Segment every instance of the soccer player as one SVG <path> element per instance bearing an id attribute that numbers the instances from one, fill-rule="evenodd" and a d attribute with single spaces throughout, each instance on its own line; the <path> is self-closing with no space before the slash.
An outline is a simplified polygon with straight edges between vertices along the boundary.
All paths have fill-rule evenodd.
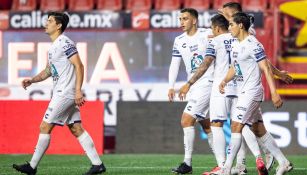
<path id="1" fill-rule="evenodd" d="M 170 88 L 168 94 L 169 100 L 173 102 L 175 95 L 174 84 L 175 84 L 180 65 L 181 59 L 183 59 L 188 77 L 189 78 L 193 75 L 196 70 L 203 61 L 209 35 L 213 35 L 211 29 L 205 29 L 197 28 L 198 16 L 198 12 L 194 9 L 190 8 L 186 8 L 181 10 L 180 18 L 179 18 L 182 29 L 184 33 L 176 37 L 174 43 L 172 55 L 172 59 L 169 70 L 169 84 Z M 211 65 L 208 71 L 202 76 L 198 82 L 194 84 L 191 88 L 190 94 L 188 94 L 188 102 L 183 112 L 181 119 L 181 124 L 184 134 L 184 147 L 185 153 L 183 162 L 177 167 L 172 169 L 172 172 L 176 173 L 185 174 L 192 172 L 192 154 L 195 135 L 195 130 L 194 126 L 197 120 L 201 124 L 204 131 L 208 136 L 208 141 L 211 148 L 212 140 L 212 134 L 210 128 L 210 121 L 208 115 L 210 95 L 212 86 L 213 72 L 213 65 Z M 186 96 L 181 96 L 180 99 L 183 100 Z"/>
<path id="2" fill-rule="evenodd" d="M 219 174 L 230 174 L 233 161 L 241 145 L 242 140 L 242 130 L 245 124 L 253 124 L 258 119 L 252 114 L 258 111 L 263 97 L 263 89 L 261 81 L 261 71 L 263 71 L 269 86 L 273 103 L 276 108 L 281 107 L 283 103 L 279 95 L 276 91 L 271 68 L 267 60 L 263 47 L 260 42 L 258 42 L 256 38 L 248 33 L 248 29 L 250 28 L 250 20 L 249 16 L 241 12 L 237 12 L 230 20 L 230 31 L 233 37 L 238 38 L 239 42 L 235 43 L 231 51 L 232 65 L 223 81 L 220 83 L 219 88 L 221 93 L 225 92 L 224 88 L 228 82 L 235 78 L 237 85 L 238 98 L 232 119 L 231 127 L 232 131 L 230 144 L 228 152 L 228 156 L 223 168 L 219 172 Z M 257 167 L 259 174 L 267 174 L 267 169 L 263 165 L 261 155 L 256 160 Z"/>
<path id="3" fill-rule="evenodd" d="M 207 172 L 203 174 L 213 174 L 220 169 L 223 165 L 226 159 L 226 152 L 225 154 L 226 144 L 225 137 L 223 129 L 223 124 L 227 119 L 227 113 L 231 110 L 227 108 L 229 107 L 225 94 L 221 94 L 218 89 L 219 84 L 226 75 L 228 71 L 230 63 L 230 56 L 231 44 L 236 41 L 228 31 L 229 24 L 227 20 L 224 16 L 219 14 L 211 18 L 211 27 L 214 38 L 212 38 L 208 41 L 208 45 L 204 61 L 190 80 L 185 85 L 181 87 L 179 95 L 181 96 L 186 94 L 189 90 L 191 85 L 197 82 L 197 81 L 208 69 L 214 62 L 214 80 L 213 82 L 210 100 L 210 116 L 211 128 L 213 139 L 214 152 L 217 162 L 218 167 L 213 168 L 212 172 Z"/>
<path id="4" fill-rule="evenodd" d="M 277 173 L 282 173 L 286 171 L 290 171 L 293 168 L 291 163 L 287 160 L 275 142 L 274 139 L 270 133 L 266 131 L 262 118 L 261 110 L 260 109 L 254 114 L 259 119 L 255 122 L 252 127 L 255 132 L 255 135 L 248 126 L 244 127 L 242 132 L 244 139 L 248 145 L 250 149 L 255 156 L 259 153 L 259 148 L 254 139 L 256 134 L 258 142 L 262 149 L 265 154 L 266 164 L 267 169 L 271 169 L 274 163 L 274 156 L 279 164 L 278 168 L 276 170 Z M 244 143 L 243 143 L 237 156 L 237 165 L 232 170 L 232 174 L 243 174 L 246 170 L 245 159 L 246 155 L 246 147 Z M 223 5 L 223 8 L 219 11 L 223 15 L 228 19 L 233 15 L 238 12 L 242 12 L 242 8 L 240 4 L 236 2 L 230 2 Z M 271 64 L 269 60 L 267 60 L 273 72 L 273 74 L 288 84 L 293 82 L 292 76 L 291 78 L 286 71 L 281 71 Z M 253 27 L 253 21 L 251 21 L 251 26 L 248 31 L 251 34 L 255 36 L 256 34 L 255 30 Z"/>
<path id="5" fill-rule="evenodd" d="M 48 15 L 48 19 L 45 28 L 45 33 L 48 34 L 52 42 L 53 42 L 48 52 L 48 63 L 45 69 L 31 79 L 25 79 L 21 82 L 24 89 L 25 89 L 33 83 L 44 81 L 51 76 L 53 80 L 53 88 L 51 100 L 42 121 L 40 125 L 40 132 L 37 144 L 34 153 L 30 162 L 25 164 L 19 165 L 13 164 L 13 168 L 23 173 L 30 175 L 36 174 L 38 165 L 49 145 L 50 141 L 50 135 L 55 125 L 63 126 L 66 123 L 71 132 L 78 140 L 90 160 L 92 164 L 91 168 L 85 173 L 86 175 L 99 174 L 106 171 L 106 168 L 100 159 L 95 147 L 92 139 L 85 129 L 81 126 L 81 120 L 79 108 L 85 103 L 82 91 L 81 90 L 84 73 L 84 69 L 74 42 L 63 34 L 69 21 L 68 15 L 64 13 L 54 12 L 50 12 Z"/>

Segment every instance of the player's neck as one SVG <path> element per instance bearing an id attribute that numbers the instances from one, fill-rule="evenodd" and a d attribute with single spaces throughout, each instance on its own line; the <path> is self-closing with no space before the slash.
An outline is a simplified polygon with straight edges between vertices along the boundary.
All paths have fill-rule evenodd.
<path id="1" fill-rule="evenodd" d="M 61 33 L 56 32 L 53 34 L 49 35 L 50 38 L 53 43 L 61 34 Z"/>
<path id="2" fill-rule="evenodd" d="M 188 36 L 192 36 L 197 32 L 197 28 L 195 27 L 192 28 L 192 29 L 186 32 Z"/>
<path id="3" fill-rule="evenodd" d="M 249 36 L 249 33 L 244 31 L 242 32 L 240 32 L 238 37 L 237 37 L 240 42 L 244 40 L 245 38 Z"/>

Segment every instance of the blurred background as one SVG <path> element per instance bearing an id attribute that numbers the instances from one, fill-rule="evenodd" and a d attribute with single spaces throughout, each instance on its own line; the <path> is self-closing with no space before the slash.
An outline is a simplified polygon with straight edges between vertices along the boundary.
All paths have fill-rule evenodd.
<path id="1" fill-rule="evenodd" d="M 44 33 L 43 26 L 47 18 L 46 11 L 67 11 L 70 16 L 70 23 L 65 33 L 76 43 L 81 58 L 85 67 L 85 76 L 83 88 L 87 103 L 81 111 L 84 124 L 90 131 L 98 148 L 99 153 L 183 153 L 182 130 L 180 124 L 180 119 L 185 103 L 178 100 L 174 103 L 169 103 L 167 95 L 168 89 L 168 71 L 174 38 L 182 33 L 179 27 L 179 19 L 180 9 L 186 7 L 196 8 L 199 12 L 199 27 L 210 27 L 210 19 L 227 0 L 42 0 L 1 0 L 0 7 L 0 137 L 0 154 L 32 154 L 38 135 L 38 127 L 51 96 L 52 85 L 50 80 L 43 83 L 33 85 L 25 91 L 20 85 L 22 79 L 34 76 L 45 67 L 47 60 L 47 51 L 51 44 L 48 36 Z M 263 0 L 234 0 L 241 3 L 243 10 L 255 16 L 255 26 L 258 40 L 264 45 L 268 58 L 277 68 L 288 71 L 294 78 L 294 82 L 288 85 L 279 80 L 275 80 L 279 91 L 285 101 L 283 108 L 275 110 L 270 101 L 269 90 L 264 82 L 266 100 L 262 105 L 265 124 L 267 128 L 274 136 L 278 145 L 288 154 L 306 154 L 307 142 L 307 41 L 307 1 Z M 47 154 L 81 154 L 82 150 L 76 141 L 71 141 L 67 149 L 67 142 L 63 142 L 69 131 L 60 128 L 55 134 L 61 135 L 53 144 Z M 205 134 L 199 129 L 196 138 L 195 153 L 209 153 Z M 182 64 L 175 88 L 179 89 L 186 78 L 186 73 Z M 229 122 L 225 127 L 225 133 L 229 137 Z M 76 145 L 76 150 L 72 149 Z"/>

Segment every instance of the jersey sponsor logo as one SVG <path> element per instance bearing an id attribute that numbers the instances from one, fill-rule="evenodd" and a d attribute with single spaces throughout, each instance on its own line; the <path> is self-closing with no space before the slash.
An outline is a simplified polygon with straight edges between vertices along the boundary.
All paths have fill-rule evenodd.
<path id="1" fill-rule="evenodd" d="M 242 111 L 246 111 L 247 109 L 245 107 L 239 106 L 236 108 Z"/>
<path id="2" fill-rule="evenodd" d="M 243 115 L 242 114 L 238 114 L 240 115 L 237 115 L 237 119 L 240 120 L 242 120 Z"/>
<path id="3" fill-rule="evenodd" d="M 197 69 L 203 61 L 203 56 L 201 55 L 196 54 L 198 53 L 194 53 L 193 58 L 191 60 L 191 73 L 195 73 Z"/>
<path id="4" fill-rule="evenodd" d="M 234 64 L 235 72 L 236 78 L 235 76 L 235 81 L 243 81 L 243 76 L 240 66 L 235 59 Z"/>
<path id="5" fill-rule="evenodd" d="M 186 48 L 186 43 L 183 43 L 182 48 Z"/>
<path id="6" fill-rule="evenodd" d="M 257 61 L 258 60 L 259 60 L 265 57 L 266 56 L 264 52 L 265 51 L 260 51 L 262 52 L 259 52 L 254 55 Z"/>
<path id="7" fill-rule="evenodd" d="M 190 50 L 190 52 L 194 52 L 198 50 L 198 45 L 192 45 L 194 46 L 189 46 Z"/>
<path id="8" fill-rule="evenodd" d="M 207 48 L 206 51 L 206 56 L 207 54 L 210 55 L 215 55 L 215 49 L 211 48 Z"/>
<path id="9" fill-rule="evenodd" d="M 64 51 L 67 57 L 69 57 L 76 53 L 77 53 L 77 49 L 75 47 L 71 47 L 73 48 L 70 48 Z"/>

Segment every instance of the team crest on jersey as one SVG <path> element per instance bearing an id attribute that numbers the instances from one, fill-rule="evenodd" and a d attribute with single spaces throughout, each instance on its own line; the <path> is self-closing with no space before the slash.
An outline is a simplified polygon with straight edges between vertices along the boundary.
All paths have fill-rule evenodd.
<path id="1" fill-rule="evenodd" d="M 51 63 L 51 71 L 53 79 L 53 81 L 57 81 L 59 79 L 59 75 L 55 66 L 53 66 L 55 65 Z"/>
<path id="2" fill-rule="evenodd" d="M 194 52 L 193 57 L 191 60 L 191 73 L 194 73 L 196 70 L 200 65 L 203 61 L 203 56 L 201 55 L 197 55 L 199 54 L 195 53 Z"/>
<path id="3" fill-rule="evenodd" d="M 235 73 L 236 77 L 235 75 L 235 81 L 243 81 L 243 75 L 239 64 L 238 64 L 236 60 L 234 62 Z"/>

